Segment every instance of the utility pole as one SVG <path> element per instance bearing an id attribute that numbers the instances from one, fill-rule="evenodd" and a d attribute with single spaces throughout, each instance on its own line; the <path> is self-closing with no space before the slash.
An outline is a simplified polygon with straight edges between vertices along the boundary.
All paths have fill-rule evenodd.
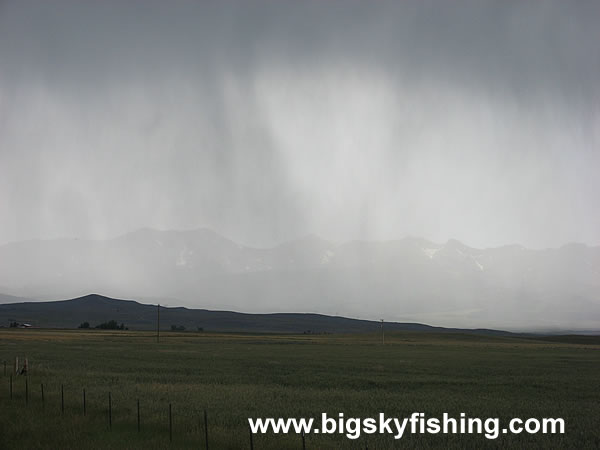
<path id="1" fill-rule="evenodd" d="M 157 333 L 156 338 L 158 344 L 159 342 L 159 338 L 160 320 L 160 304 L 157 304 Z"/>
<path id="2" fill-rule="evenodd" d="M 384 319 L 381 319 L 381 331 L 382 345 L 386 344 L 385 343 L 384 332 Z"/>

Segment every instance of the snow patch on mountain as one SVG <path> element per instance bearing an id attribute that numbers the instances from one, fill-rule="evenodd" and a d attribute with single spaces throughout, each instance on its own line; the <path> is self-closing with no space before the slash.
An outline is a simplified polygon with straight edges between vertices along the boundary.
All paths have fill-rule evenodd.
<path id="1" fill-rule="evenodd" d="M 434 256 L 440 249 L 432 248 L 424 248 L 422 249 L 426 256 L 432 259 Z"/>
<path id="2" fill-rule="evenodd" d="M 473 258 L 472 259 L 477 266 L 480 270 L 480 271 L 484 271 L 484 267 L 477 259 Z"/>
<path id="3" fill-rule="evenodd" d="M 334 252 L 330 250 L 326 250 L 326 251 L 322 257 L 321 260 L 321 264 L 326 264 L 330 263 L 332 258 L 335 254 Z"/>
<path id="4" fill-rule="evenodd" d="M 185 248 L 180 251 L 178 256 L 176 260 L 176 266 L 181 267 L 186 266 L 188 265 L 188 261 L 187 257 L 193 254 L 193 251 L 190 250 L 186 248 Z"/>

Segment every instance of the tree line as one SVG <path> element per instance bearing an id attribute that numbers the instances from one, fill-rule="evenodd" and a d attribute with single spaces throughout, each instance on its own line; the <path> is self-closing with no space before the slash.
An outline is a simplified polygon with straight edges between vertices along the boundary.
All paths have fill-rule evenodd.
<path id="1" fill-rule="evenodd" d="M 122 322 L 120 326 L 116 320 L 109 320 L 111 321 L 104 322 L 97 325 L 93 328 L 99 329 L 116 330 L 129 330 Z M 78 328 L 83 329 L 87 329 L 91 328 L 90 323 L 86 321 L 81 323 Z"/>

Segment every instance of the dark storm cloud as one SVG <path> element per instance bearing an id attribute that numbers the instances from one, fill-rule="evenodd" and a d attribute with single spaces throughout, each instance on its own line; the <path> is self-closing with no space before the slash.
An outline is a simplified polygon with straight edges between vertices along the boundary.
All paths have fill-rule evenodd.
<path id="1" fill-rule="evenodd" d="M 600 243 L 600 217 L 594 193 L 600 191 L 595 172 L 600 162 L 600 84 L 599 6 L 597 2 L 416 2 L 17 2 L 0 2 L 0 209 L 6 219 L 0 226 L 0 242 L 39 236 L 68 235 L 106 237 L 139 227 L 186 228 L 209 226 L 242 241 L 264 245 L 311 231 L 333 238 L 395 238 L 411 233 L 442 240 L 453 236 L 479 246 L 517 241 L 534 246 L 557 245 L 572 239 Z"/>

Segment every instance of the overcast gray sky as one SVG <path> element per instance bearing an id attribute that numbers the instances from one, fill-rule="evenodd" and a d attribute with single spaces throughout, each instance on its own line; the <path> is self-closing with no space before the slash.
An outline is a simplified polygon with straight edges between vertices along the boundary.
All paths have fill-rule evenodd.
<path id="1" fill-rule="evenodd" d="M 478 247 L 517 243 L 536 248 L 576 241 L 600 245 L 600 2 L 589 1 L 310 1 L 302 2 L 28 1 L 0 1 L 0 243 L 31 238 L 74 237 L 107 238 L 145 226 L 163 229 L 211 228 L 242 243 L 268 245 L 312 232 L 333 240 L 400 238 L 411 234 L 442 242 L 452 237 Z"/>

